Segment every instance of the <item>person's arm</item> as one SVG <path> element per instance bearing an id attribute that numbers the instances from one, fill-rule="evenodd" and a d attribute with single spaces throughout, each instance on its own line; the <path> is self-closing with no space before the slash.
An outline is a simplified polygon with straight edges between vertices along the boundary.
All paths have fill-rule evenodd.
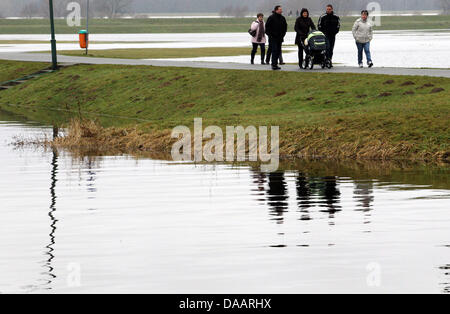
<path id="1" fill-rule="evenodd" d="M 353 26 L 352 31 L 352 33 L 355 40 L 356 38 L 356 34 L 359 27 L 359 25 L 358 21 L 356 21 Z"/>
<path id="2" fill-rule="evenodd" d="M 374 26 L 370 25 L 369 32 L 369 40 L 372 41 L 373 37 L 373 27 Z"/>
<path id="3" fill-rule="evenodd" d="M 310 19 L 311 26 L 310 24 L 310 26 L 312 30 L 317 30 L 317 29 L 312 19 Z"/>
<path id="4" fill-rule="evenodd" d="M 265 32 L 269 37 L 271 32 L 272 17 L 270 16 L 267 20 L 265 28 Z"/>
<path id="5" fill-rule="evenodd" d="M 287 21 L 283 16 L 283 25 L 284 23 L 283 28 L 283 39 L 287 33 L 288 27 Z"/>
<path id="6" fill-rule="evenodd" d="M 319 17 L 318 24 L 318 29 L 319 31 L 323 31 L 323 27 L 322 22 L 323 24 L 323 15 Z"/>
<path id="7" fill-rule="evenodd" d="M 297 18 L 294 28 L 294 29 L 296 33 L 300 33 L 300 29 L 299 20 L 300 22 L 299 18 Z"/>
<path id="8" fill-rule="evenodd" d="M 251 30 L 254 31 L 258 29 L 259 25 L 257 22 L 253 22 L 251 26 Z"/>

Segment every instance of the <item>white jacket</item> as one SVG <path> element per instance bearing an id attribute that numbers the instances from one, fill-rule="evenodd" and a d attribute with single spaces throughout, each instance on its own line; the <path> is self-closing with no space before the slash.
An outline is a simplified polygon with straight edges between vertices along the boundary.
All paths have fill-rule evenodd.
<path id="1" fill-rule="evenodd" d="M 355 23 L 352 30 L 353 34 L 353 36 L 358 43 L 367 43 L 373 40 L 373 26 L 371 22 L 368 19 L 364 22 L 362 18 L 359 18 Z"/>

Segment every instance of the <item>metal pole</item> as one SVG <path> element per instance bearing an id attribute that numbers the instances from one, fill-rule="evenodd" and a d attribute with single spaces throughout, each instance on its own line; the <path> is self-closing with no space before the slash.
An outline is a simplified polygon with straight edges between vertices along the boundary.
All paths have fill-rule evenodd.
<path id="1" fill-rule="evenodd" d="M 57 57 L 56 41 L 55 34 L 54 17 L 53 4 L 53 0 L 49 0 L 50 17 L 51 31 L 51 40 L 52 60 L 52 69 L 54 70 L 58 70 Z"/>
<path id="2" fill-rule="evenodd" d="M 87 34 L 86 41 L 87 39 L 86 48 L 86 55 L 88 54 L 88 50 L 89 34 L 89 6 L 90 0 L 87 0 L 86 18 L 86 28 Z"/>

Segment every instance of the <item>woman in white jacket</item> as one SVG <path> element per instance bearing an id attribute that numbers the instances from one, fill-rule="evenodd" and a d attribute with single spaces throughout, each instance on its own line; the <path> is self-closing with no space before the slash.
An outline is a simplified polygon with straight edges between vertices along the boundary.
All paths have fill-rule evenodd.
<path id="1" fill-rule="evenodd" d="M 361 12 L 361 18 L 356 21 L 354 25 L 352 30 L 356 43 L 358 50 L 358 61 L 360 68 L 363 68 L 363 51 L 365 52 L 367 61 L 369 68 L 373 67 L 373 64 L 371 56 L 370 48 L 370 44 L 373 38 L 373 27 L 372 23 L 368 20 L 369 12 L 365 10 Z"/>
<path id="2" fill-rule="evenodd" d="M 254 32 L 255 36 L 252 37 L 252 42 L 253 48 L 251 54 L 251 64 L 254 64 L 254 61 L 257 50 L 259 45 L 261 49 L 261 64 L 265 64 L 265 48 L 266 40 L 265 29 L 264 16 L 261 12 L 257 16 L 257 20 L 252 23 L 250 31 Z"/>

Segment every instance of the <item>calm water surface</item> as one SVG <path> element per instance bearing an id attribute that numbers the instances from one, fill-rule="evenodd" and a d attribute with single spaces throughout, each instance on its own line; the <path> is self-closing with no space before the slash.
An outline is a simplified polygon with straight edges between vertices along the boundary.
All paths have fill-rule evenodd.
<path id="1" fill-rule="evenodd" d="M 9 145 L 17 135 L 31 138 L 53 133 L 50 128 L 10 121 L 0 122 L 0 162 L 1 166 L 0 193 L 0 293 L 87 293 L 108 292 L 191 293 L 284 293 L 343 292 L 381 293 L 412 292 L 441 293 L 450 292 L 450 188 L 448 167 L 413 167 L 365 165 L 348 166 L 317 163 L 286 166 L 282 172 L 269 174 L 259 172 L 257 167 L 245 166 L 176 164 L 170 162 L 121 156 L 75 158 L 68 153 L 30 147 L 19 149 Z"/>

